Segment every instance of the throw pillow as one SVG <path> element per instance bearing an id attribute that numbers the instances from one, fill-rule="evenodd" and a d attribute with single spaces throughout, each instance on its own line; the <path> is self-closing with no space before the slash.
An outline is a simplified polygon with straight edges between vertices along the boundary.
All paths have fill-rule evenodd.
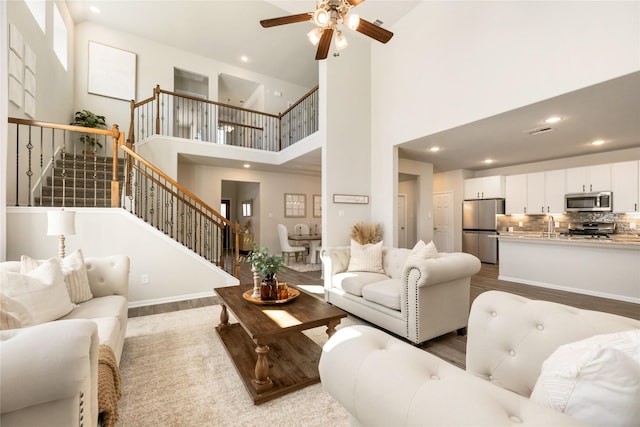
<path id="1" fill-rule="evenodd" d="M 89 300 L 93 298 L 89 283 L 88 275 L 82 252 L 79 249 L 59 261 L 64 275 L 64 281 L 72 303 L 80 303 Z M 42 262 L 25 255 L 21 256 L 21 273 L 25 274 L 37 267 Z"/>
<path id="2" fill-rule="evenodd" d="M 374 244 L 366 244 L 362 245 L 352 239 L 351 242 L 349 265 L 347 271 L 352 272 L 371 272 L 384 274 L 382 259 L 382 241 Z"/>
<path id="3" fill-rule="evenodd" d="M 640 330 L 611 334 L 599 335 L 577 342 L 561 346 L 543 363 L 540 375 L 531 395 L 531 400 L 559 411 L 593 425 L 604 426 L 620 426 L 631 425 L 640 418 Z"/>
<path id="4" fill-rule="evenodd" d="M 62 271 L 58 260 L 54 258 L 44 262 L 27 274 L 8 272 L 0 272 L 0 290 L 4 300 L 6 296 L 7 311 L 20 320 L 22 327 L 30 326 L 58 319 L 73 310 L 73 305 L 70 300 L 66 288 Z"/>
<path id="5" fill-rule="evenodd" d="M 25 313 L 28 317 L 28 312 L 22 304 L 6 295 L 0 293 L 0 330 L 15 329 L 22 327 L 22 322 L 20 318 L 20 313 Z"/>
<path id="6" fill-rule="evenodd" d="M 423 243 L 425 242 L 421 240 L 414 246 L 409 255 L 411 257 L 422 259 L 434 258 L 438 257 L 438 252 L 435 245 L 432 240 L 427 244 Z"/>

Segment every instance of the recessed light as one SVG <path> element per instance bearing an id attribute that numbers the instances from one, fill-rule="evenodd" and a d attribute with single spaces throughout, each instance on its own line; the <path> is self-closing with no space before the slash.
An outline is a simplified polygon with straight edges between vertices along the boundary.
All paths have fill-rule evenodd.
<path id="1" fill-rule="evenodd" d="M 487 159 L 483 161 L 485 162 L 483 163 L 490 164 L 494 162 L 494 160 L 492 159 Z"/>
<path id="2" fill-rule="evenodd" d="M 243 167 L 246 168 L 250 168 L 250 164 L 244 164 Z"/>
<path id="3" fill-rule="evenodd" d="M 604 144 L 606 142 L 603 140 L 596 140 L 591 143 L 591 145 L 595 145 L 596 146 Z"/>
<path id="4" fill-rule="evenodd" d="M 241 61 L 246 63 L 247 61 L 248 63 L 249 58 L 246 56 L 244 55 L 240 57 Z"/>
<path id="5" fill-rule="evenodd" d="M 440 151 L 440 147 L 434 146 L 430 148 L 429 151 L 433 152 L 437 152 Z"/>
<path id="6" fill-rule="evenodd" d="M 560 116 L 552 116 L 546 119 L 545 118 L 545 123 L 555 123 L 561 121 L 563 118 Z"/>

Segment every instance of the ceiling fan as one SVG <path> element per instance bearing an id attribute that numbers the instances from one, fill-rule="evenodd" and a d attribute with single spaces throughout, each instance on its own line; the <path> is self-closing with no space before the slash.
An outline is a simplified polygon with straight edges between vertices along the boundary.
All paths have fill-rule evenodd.
<path id="1" fill-rule="evenodd" d="M 349 13 L 350 9 L 365 1 L 363 0 L 316 0 L 316 11 L 269 19 L 261 20 L 260 24 L 265 28 L 294 23 L 310 21 L 314 21 L 317 27 L 310 31 L 307 35 L 311 43 L 318 46 L 315 59 L 320 60 L 326 59 L 334 32 L 336 49 L 341 50 L 347 46 L 347 41 L 342 31 L 338 29 L 338 24 L 346 25 L 351 29 L 374 39 L 382 43 L 386 43 L 392 38 L 393 33 L 361 18 L 357 14 Z"/>

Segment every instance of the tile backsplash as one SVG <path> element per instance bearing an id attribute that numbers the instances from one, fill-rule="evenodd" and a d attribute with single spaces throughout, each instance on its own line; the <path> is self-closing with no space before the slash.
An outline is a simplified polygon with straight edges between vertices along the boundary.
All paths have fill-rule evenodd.
<path id="1" fill-rule="evenodd" d="M 640 235 L 640 213 L 612 213 L 587 212 L 583 213 L 573 213 L 557 214 L 553 215 L 556 226 L 555 231 L 559 233 L 567 232 L 569 228 L 569 224 L 588 222 L 613 222 L 617 224 L 616 229 L 616 233 L 621 234 L 627 234 Z M 542 232 L 547 230 L 549 220 L 548 215 L 498 215 L 498 231 L 508 231 L 509 227 L 513 227 L 513 231 L 518 232 Z M 632 229 L 631 223 L 634 223 L 636 228 Z"/>

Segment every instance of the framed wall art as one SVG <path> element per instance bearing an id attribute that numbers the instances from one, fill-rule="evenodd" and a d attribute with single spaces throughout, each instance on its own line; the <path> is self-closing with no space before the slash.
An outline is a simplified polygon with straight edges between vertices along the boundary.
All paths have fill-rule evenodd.
<path id="1" fill-rule="evenodd" d="M 88 92 L 92 94 L 129 101 L 135 99 L 136 79 L 136 54 L 131 52 L 97 43 L 89 40 L 88 71 Z"/>
<path id="2" fill-rule="evenodd" d="M 369 196 L 365 195 L 357 195 L 337 194 L 333 194 L 333 202 L 336 203 L 359 204 L 369 204 Z"/>
<path id="3" fill-rule="evenodd" d="M 306 194 L 286 193 L 284 195 L 284 205 L 285 217 L 292 218 L 301 218 L 306 217 Z"/>

